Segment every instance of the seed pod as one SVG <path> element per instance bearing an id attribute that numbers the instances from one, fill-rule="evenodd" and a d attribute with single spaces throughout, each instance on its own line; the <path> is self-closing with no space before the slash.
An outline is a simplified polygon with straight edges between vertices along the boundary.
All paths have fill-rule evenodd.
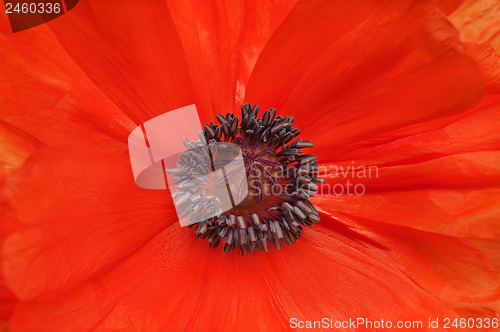
<path id="1" fill-rule="evenodd" d="M 238 128 L 239 118 L 229 112 L 224 116 L 220 114 L 216 116 L 218 124 L 212 123 L 205 125 L 199 135 L 200 141 L 192 141 L 186 138 L 181 141 L 188 150 L 180 154 L 175 168 L 170 171 L 178 188 L 172 195 L 180 217 L 188 219 L 188 226 L 193 228 L 196 236 L 208 240 L 212 249 L 224 242 L 224 252 L 228 253 L 237 246 L 244 256 L 257 250 L 268 251 L 268 241 L 272 241 L 278 251 L 284 242 L 288 245 L 293 244 L 301 235 L 304 226 L 319 221 L 319 215 L 308 199 L 318 191 L 318 184 L 324 182 L 318 175 L 319 169 L 316 158 L 311 154 L 305 154 L 299 149 L 313 147 L 313 143 L 297 138 L 292 142 L 301 132 L 293 126 L 294 116 L 277 116 L 275 109 L 266 110 L 262 118 L 258 118 L 259 107 L 243 104 L 241 122 Z M 232 142 L 240 145 L 245 166 L 244 170 L 256 184 L 252 194 L 258 195 L 257 202 L 261 201 L 263 197 L 264 181 L 273 188 L 277 186 L 287 190 L 279 196 L 279 201 L 270 201 L 270 205 L 256 210 L 260 213 L 248 213 L 245 207 L 239 207 L 235 212 L 224 215 L 221 206 L 221 200 L 211 195 L 207 196 L 202 184 L 207 181 L 206 174 L 214 171 L 225 158 L 218 158 L 218 164 L 214 163 L 214 159 L 230 146 L 223 147 L 222 142 Z M 227 173 L 228 179 L 235 175 L 230 168 Z M 240 208 L 244 211 L 242 216 L 238 214 Z"/>

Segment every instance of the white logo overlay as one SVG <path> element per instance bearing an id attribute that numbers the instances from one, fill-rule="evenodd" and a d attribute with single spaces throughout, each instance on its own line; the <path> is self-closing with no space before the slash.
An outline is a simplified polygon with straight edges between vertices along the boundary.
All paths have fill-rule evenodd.
<path id="1" fill-rule="evenodd" d="M 149 120 L 132 131 L 128 138 L 129 153 L 134 178 L 137 185 L 145 189 L 169 189 L 172 194 L 176 210 L 181 226 L 185 226 L 203 221 L 221 214 L 231 209 L 243 201 L 248 192 L 247 179 L 243 157 L 239 145 L 225 142 L 206 142 L 199 117 L 195 105 L 190 105 L 163 114 Z"/>

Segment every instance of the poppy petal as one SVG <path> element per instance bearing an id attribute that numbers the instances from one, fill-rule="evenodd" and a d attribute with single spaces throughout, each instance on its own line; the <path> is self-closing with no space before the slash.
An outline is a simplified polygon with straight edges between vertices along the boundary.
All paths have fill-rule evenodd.
<path id="1" fill-rule="evenodd" d="M 351 165 L 343 166 L 334 165 L 326 166 L 325 170 L 331 170 L 325 175 L 326 181 L 320 194 L 330 195 L 332 187 L 336 185 L 350 186 L 354 187 L 358 185 L 363 186 L 363 191 L 384 190 L 397 190 L 401 188 L 432 187 L 438 186 L 442 188 L 473 186 L 491 186 L 500 184 L 500 151 L 493 152 L 480 152 L 463 154 L 439 158 L 424 162 L 405 165 L 383 166 L 355 166 Z"/>
<path id="2" fill-rule="evenodd" d="M 257 257 L 262 276 L 276 305 L 287 320 L 294 318 L 301 320 L 321 320 L 324 316 L 340 320 L 347 320 L 362 317 L 369 320 L 389 320 L 395 322 L 401 320 L 426 320 L 430 317 L 452 317 L 456 315 L 451 309 L 421 288 L 405 275 L 403 266 L 398 264 L 397 254 L 388 250 L 381 245 L 374 245 L 371 241 L 367 243 L 356 239 L 358 235 L 354 232 L 347 234 L 341 229 L 327 229 L 323 225 L 335 222 L 323 214 L 321 223 L 303 232 L 301 240 L 283 254 L 279 252 L 275 252 Z M 367 233 L 365 237 L 374 238 L 373 234 Z"/>
<path id="3" fill-rule="evenodd" d="M 157 115 L 193 103 L 191 96 L 191 82 L 184 57 L 184 53 L 166 5 L 163 1 L 130 2 L 82 1 L 70 13 L 48 23 L 48 25 L 72 60 L 81 68 L 94 84 L 108 96 L 137 125 L 144 122 Z"/>
<path id="4" fill-rule="evenodd" d="M 10 174 L 15 168 L 19 167 L 22 163 L 36 148 L 40 146 L 40 143 L 30 135 L 21 131 L 14 127 L 0 120 L 0 140 L 2 143 L 0 146 L 0 185 L 2 184 L 8 174 Z"/>
<path id="5" fill-rule="evenodd" d="M 427 122 L 413 128 L 400 128 L 341 148 L 336 159 L 342 164 L 349 164 L 353 162 L 357 165 L 366 165 L 389 166 L 406 165 L 458 154 L 485 151 L 496 151 L 499 145 L 500 135 L 497 129 L 500 122 L 500 94 L 486 96 L 476 107 L 465 113 L 438 121 Z M 335 161 L 334 157 L 329 159 Z"/>
<path id="6" fill-rule="evenodd" d="M 380 191 L 368 191 L 362 195 L 320 195 L 310 201 L 326 211 L 334 211 L 342 213 L 353 218 L 364 218 L 392 224 L 400 225 L 425 231 L 454 236 L 470 237 L 493 238 L 500 235 L 497 225 L 500 198 L 500 188 L 471 188 L 407 189 Z"/>
<path id="7" fill-rule="evenodd" d="M 229 331 L 239 330 L 250 331 L 269 329 L 276 330 L 284 330 L 267 296 L 255 263 L 252 258 L 244 258 L 238 255 L 223 255 L 218 251 L 209 250 L 205 242 L 197 240 L 190 231 L 175 224 L 168 228 L 108 273 L 92 279 L 74 291 L 52 301 L 23 303 L 17 307 L 12 322 L 13 328 L 26 329 L 33 327 L 42 327 L 49 331 L 82 329 L 109 330 L 116 329 L 146 331 L 179 330 L 183 329 Z"/>
<path id="8" fill-rule="evenodd" d="M 473 59 L 474 59 L 480 70 L 488 92 L 500 93 L 500 57 L 494 49 L 488 44 L 464 43 L 463 52 L 468 55 Z"/>
<path id="9" fill-rule="evenodd" d="M 2 46 L 0 54 L 4 68 L 0 71 L 0 87 L 4 92 L 2 96 L 2 119 L 6 124 L 16 127 L 17 133 L 24 132 L 31 136 L 42 143 L 50 145 L 71 144 L 88 144 L 92 142 L 103 144 L 114 144 L 114 140 L 126 141 L 129 132 L 135 126 L 131 120 L 98 89 L 81 69 L 70 58 L 45 24 L 16 34 L 8 33 L 1 34 Z"/>
<path id="10" fill-rule="evenodd" d="M 491 238 L 499 234 L 496 220 L 499 212 L 499 203 L 500 158 L 498 149 L 500 138 L 497 128 L 500 121 L 500 106 L 497 96 L 491 95 L 467 115 L 443 127 L 400 139 L 394 139 L 385 144 L 381 144 L 353 151 L 345 155 L 346 161 L 324 166 L 326 183 L 321 191 L 325 194 L 312 199 L 321 207 L 330 211 L 338 211 L 348 215 L 416 228 L 421 230 L 457 236 L 473 236 Z M 353 191 L 358 184 L 358 192 Z"/>
<path id="11" fill-rule="evenodd" d="M 294 116 L 304 136 L 315 142 L 319 151 L 328 151 L 325 156 L 335 155 L 343 146 L 404 126 L 461 113 L 478 102 L 483 94 L 482 79 L 475 63 L 468 57 L 459 54 L 460 43 L 454 28 L 432 4 L 415 3 L 410 6 L 392 2 L 373 3 L 369 2 L 329 2 L 311 4 L 299 2 L 271 39 L 261 54 L 248 84 L 247 100 L 257 100 L 266 107 L 272 106 Z"/>
<path id="12" fill-rule="evenodd" d="M 14 293 L 8 286 L 4 277 L 3 273 L 0 273 L 0 330 L 4 331 L 9 331 L 8 327 L 10 319 L 16 304 L 18 303 L 18 299 Z M 0 248 L 2 247 L 5 239 L 7 237 L 12 233 L 21 228 L 19 224 L 8 218 L 2 215 L 0 219 L 2 223 L 0 229 Z"/>
<path id="13" fill-rule="evenodd" d="M 8 287 L 5 283 L 2 275 L 0 273 L 0 330 L 5 331 L 9 331 L 8 326 L 9 328 L 10 322 L 10 318 L 18 301 L 15 295 Z"/>
<path id="14" fill-rule="evenodd" d="M 451 22 L 455 25 L 460 32 L 461 39 L 466 42 L 483 43 L 489 44 L 498 52 L 500 52 L 500 2 L 493 0 L 465 0 L 461 6 L 448 17 Z"/>
<path id="15" fill-rule="evenodd" d="M 60 147 L 43 149 L 36 153 L 19 169 L 9 176 L 1 190 L 2 206 L 8 215 L 15 221 L 24 224 L 24 228 L 10 235 L 5 241 L 2 252 L 2 267 L 8 284 L 18 297 L 24 300 L 46 296 L 50 297 L 63 293 L 85 280 L 91 275 L 111 265 L 135 250 L 176 219 L 170 216 L 174 211 L 166 191 L 142 190 L 135 185 L 130 169 L 130 163 L 126 154 L 116 153 L 113 148 L 103 151 L 88 147 Z"/>
<path id="16" fill-rule="evenodd" d="M 489 239 L 460 238 L 425 232 L 405 227 L 396 226 L 375 222 L 371 220 L 360 221 L 364 227 L 379 234 L 384 244 L 399 254 L 406 274 L 419 286 L 435 296 L 465 317 L 495 317 L 500 309 L 500 242 L 497 237 Z"/>
<path id="17" fill-rule="evenodd" d="M 433 0 L 433 1 L 439 8 L 442 11 L 447 15 L 452 13 L 466 0 Z"/>
<path id="18" fill-rule="evenodd" d="M 206 249 L 206 245 L 177 225 L 173 225 L 107 274 L 93 279 L 74 291 L 51 301 L 24 303 L 17 306 L 12 323 L 14 328 L 26 329 L 35 326 L 43 326 L 46 330 L 77 329 L 90 329 L 159 330 L 180 328 L 254 331 L 260 329 L 284 330 L 290 327 L 292 317 L 301 320 L 321 320 L 324 316 L 340 320 L 352 318 L 357 312 L 366 319 L 379 320 L 396 320 L 419 319 L 427 321 L 428 317 L 459 317 L 453 310 L 417 285 L 399 269 L 397 254 L 375 245 L 353 240 L 352 236 L 320 226 L 304 233 L 304 238 L 293 247 L 286 247 L 279 251 L 272 250 L 269 254 L 257 254 L 253 257 L 228 256 Z"/>
<path id="19" fill-rule="evenodd" d="M 441 128 L 394 140 L 387 143 L 353 150 L 343 156 L 347 160 L 322 165 L 322 174 L 330 187 L 338 183 L 344 184 L 348 181 L 354 185 L 360 183 L 368 189 L 410 188 L 420 186 L 445 186 L 452 187 L 475 185 L 480 186 L 498 184 L 500 168 L 498 147 L 500 143 L 500 135 L 497 129 L 500 122 L 500 103 L 491 104 L 485 100 L 485 105 L 479 107 L 469 114 Z M 378 137 L 372 140 L 377 143 Z M 391 137 L 389 132 L 385 137 Z"/>
<path id="20" fill-rule="evenodd" d="M 238 1 L 217 1 L 213 6 L 208 6 L 202 1 L 168 1 L 169 8 L 183 46 L 191 76 L 197 105 L 206 112 L 214 114 L 238 111 L 243 101 L 247 82 L 258 56 L 270 37 L 285 18 L 296 1 L 259 1 L 250 2 Z"/>

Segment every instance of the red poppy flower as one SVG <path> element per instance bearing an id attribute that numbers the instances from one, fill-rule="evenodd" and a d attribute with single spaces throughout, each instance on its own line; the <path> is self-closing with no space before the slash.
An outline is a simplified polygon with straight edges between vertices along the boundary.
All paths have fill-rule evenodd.
<path id="1" fill-rule="evenodd" d="M 81 2 L 71 12 L 47 24 L 12 35 L 6 16 L 1 18 L 1 142 L 2 272 L 0 290 L 2 327 L 16 331 L 39 330 L 287 330 L 295 323 L 328 319 L 341 322 L 361 318 L 367 321 L 420 322 L 428 329 L 428 320 L 474 318 L 474 322 L 497 319 L 500 308 L 500 235 L 498 226 L 500 189 L 500 79 L 497 55 L 492 47 L 499 47 L 498 20 L 483 20 L 484 8 L 490 6 L 439 0 L 435 4 L 422 1 L 295 1 L 283 2 L 219 1 L 210 6 L 196 1 Z M 217 113 L 236 112 L 245 101 L 276 108 L 281 115 L 293 115 L 304 139 L 313 141 L 318 164 L 328 170 L 325 185 L 312 200 L 322 220 L 304 231 L 295 245 L 242 256 L 213 249 L 178 224 L 172 200 L 165 191 L 143 190 L 134 184 L 127 149 L 127 135 L 138 125 L 164 112 L 195 103 L 203 122 L 213 122 Z M 367 191 L 360 195 L 337 195 L 324 188 L 361 183 Z M 366 165 L 377 166 L 378 176 L 361 178 L 343 170 Z M 460 30 L 464 43 L 445 13 Z"/>

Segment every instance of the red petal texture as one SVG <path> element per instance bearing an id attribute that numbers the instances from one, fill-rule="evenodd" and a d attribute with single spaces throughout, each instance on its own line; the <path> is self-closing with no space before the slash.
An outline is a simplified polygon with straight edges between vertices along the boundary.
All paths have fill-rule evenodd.
<path id="1" fill-rule="evenodd" d="M 497 225 L 498 216 L 500 212 L 500 150 L 500 137 L 497 129 L 500 124 L 500 96 L 489 96 L 487 100 L 477 106 L 467 115 L 441 128 L 394 140 L 388 143 L 357 150 L 346 155 L 346 161 L 324 166 L 327 187 L 323 186 L 323 194 L 313 199 L 319 206 L 329 210 L 343 212 L 353 216 L 397 224 L 428 231 L 457 236 L 473 236 L 493 238 L 500 236 Z M 365 195 L 353 195 L 354 185 L 363 185 L 366 191 Z M 340 192 L 342 184 L 347 191 L 348 180 L 351 185 L 351 195 L 334 195 Z"/>
<path id="2" fill-rule="evenodd" d="M 463 238 L 446 236 L 413 230 L 403 227 L 399 227 L 367 221 L 365 226 L 381 235 L 383 243 L 401 255 L 401 260 L 406 263 L 406 275 L 417 284 L 464 317 L 496 317 L 500 308 L 500 242 L 497 237 L 492 239 Z"/>
<path id="3" fill-rule="evenodd" d="M 20 131 L 16 128 L 4 122 L 0 122 L 0 140 L 2 143 L 0 146 L 0 185 L 2 184 L 8 174 L 10 174 L 12 170 L 20 166 L 25 159 L 38 147 L 41 145 L 35 138 L 24 132 Z"/>
<path id="4" fill-rule="evenodd" d="M 495 50 L 488 44 L 465 43 L 463 46 L 463 51 L 468 55 L 475 60 L 481 72 L 486 87 L 486 91 L 493 93 L 500 93 L 500 57 Z"/>
<path id="5" fill-rule="evenodd" d="M 88 330 L 156 331 L 175 330 L 288 330 L 291 318 L 302 320 L 365 318 L 376 320 L 424 320 L 437 317 L 493 317 L 500 312 L 500 250 L 498 226 L 500 183 L 500 109 L 498 56 L 490 46 L 496 44 L 495 20 L 487 17 L 491 2 L 427 1 L 215 1 L 210 7 L 201 1 L 152 1 L 142 2 L 84 1 L 55 21 L 16 34 L 2 33 L 0 84 L 2 91 L 0 202 L 2 221 L 1 234 L 0 329 L 61 331 Z M 243 100 L 278 109 L 281 114 L 294 116 L 304 139 L 314 141 L 318 160 L 328 171 L 327 186 L 349 181 L 367 186 L 365 195 L 333 195 L 324 189 L 314 200 L 323 220 L 307 230 L 294 246 L 243 257 L 214 251 L 176 223 L 172 202 L 166 191 L 141 190 L 134 184 L 126 147 L 127 134 L 140 123 L 175 108 L 196 102 L 202 121 L 213 122 L 215 113 L 234 112 Z M 378 166 L 378 176 L 361 179 L 353 175 L 332 178 L 339 166 Z M 0 31 L 9 31 L 7 20 L 0 18 Z"/>
<path id="6" fill-rule="evenodd" d="M 437 7 L 447 15 L 448 15 L 454 12 L 459 6 L 463 4 L 465 0 L 435 0 L 433 1 L 436 5 Z"/>
<path id="7" fill-rule="evenodd" d="M 177 34 L 164 1 L 154 0 L 150 1 L 124 2 L 117 6 L 115 2 L 99 1 L 83 1 L 71 11 L 71 15 L 65 15 L 60 19 L 49 22 L 49 26 L 66 52 L 96 86 L 114 102 L 137 125 L 155 116 L 192 103 L 190 78 Z"/>
<path id="8" fill-rule="evenodd" d="M 480 103 L 468 111 L 453 117 L 448 117 L 434 121 L 423 122 L 416 126 L 394 130 L 350 146 L 352 150 L 342 155 L 338 160 L 356 160 L 359 164 L 370 165 L 376 164 L 380 166 L 387 165 L 398 165 L 411 164 L 449 155 L 472 152 L 489 151 L 498 149 L 500 137 L 496 129 L 500 119 L 500 94 L 486 96 Z M 420 131 L 415 134 L 410 134 L 414 131 Z M 398 137 L 405 134 L 404 138 Z"/>
<path id="9" fill-rule="evenodd" d="M 173 210 L 164 191 L 149 191 L 138 188 L 135 184 L 130 170 L 128 157 L 108 150 L 78 147 L 55 147 L 41 150 L 32 156 L 21 169 L 10 175 L 1 191 L 2 207 L 6 213 L 25 227 L 7 238 L 3 246 L 2 266 L 7 283 L 20 299 L 26 300 L 34 298 L 53 297 L 59 295 L 85 280 L 90 276 L 104 269 L 109 269 L 113 264 L 134 251 L 171 223 Z M 111 172 L 116 176 L 110 177 Z"/>
<path id="10" fill-rule="evenodd" d="M 243 102 L 247 82 L 251 72 L 263 47 L 294 5 L 297 0 L 285 1 L 215 1 L 211 6 L 207 6 L 205 1 L 167 1 L 174 22 L 183 46 L 191 76 L 196 103 L 200 109 L 212 114 L 212 118 L 218 113 L 234 112 L 239 111 L 240 106 Z"/>
<path id="11" fill-rule="evenodd" d="M 338 159 L 345 145 L 397 128 L 462 112 L 479 101 L 483 91 L 481 77 L 475 64 L 471 59 L 458 53 L 459 43 L 456 31 L 432 4 L 414 3 L 410 5 L 379 2 L 305 2 L 297 5 L 262 52 L 248 85 L 247 100 L 261 100 L 265 106 L 276 106 L 286 114 L 293 114 L 305 137 L 317 143 L 318 151 L 329 151 L 319 155 L 321 161 L 334 158 Z M 282 53 L 291 55 L 283 58 Z M 298 36 L 291 39 L 285 36 Z M 268 94 L 272 90 L 277 94 Z"/>
<path id="12" fill-rule="evenodd" d="M 83 71 L 78 67 L 46 26 L 40 26 L 35 29 L 28 30 L 18 34 L 4 33 L 0 35 L 2 46 L 0 53 L 2 60 L 2 69 L 0 73 L 0 87 L 4 92 L 2 102 L 2 121 L 11 126 L 6 126 L 7 130 L 30 141 L 51 145 L 72 144 L 115 144 L 114 139 L 126 140 L 129 131 L 134 128 L 132 121 L 98 89 L 94 85 Z"/>
<path id="13" fill-rule="evenodd" d="M 122 330 L 150 331 L 148 330 L 213 329 L 234 330 L 235 325 L 250 329 L 282 328 L 269 301 L 265 297 L 265 291 L 254 262 L 246 260 L 236 255 L 227 256 L 215 251 L 208 250 L 205 243 L 194 238 L 191 233 L 186 231 L 175 224 L 168 228 L 110 272 L 92 279 L 73 292 L 56 300 L 46 303 L 26 303 L 18 307 L 12 323 L 21 328 L 36 326 L 42 326 L 47 330 L 71 329 Z"/>
<path id="14" fill-rule="evenodd" d="M 464 1 L 449 17 L 450 20 L 460 32 L 460 37 L 464 42 L 463 52 L 473 58 L 477 63 L 483 75 L 487 90 L 498 92 L 500 91 L 500 59 L 497 53 L 500 51 L 500 5 L 499 1 L 480 0 L 478 1 Z"/>
<path id="15" fill-rule="evenodd" d="M 455 25 L 460 32 L 461 39 L 466 42 L 483 43 L 489 44 L 498 52 L 500 52 L 500 2 L 493 0 L 465 0 L 462 5 L 457 8 L 449 17 L 450 21 Z"/>
<path id="16" fill-rule="evenodd" d="M 74 292 L 49 303 L 27 303 L 19 306 L 12 323 L 23 329 L 35 325 L 51 330 L 82 328 L 136 330 L 178 329 L 233 330 L 237 327 L 241 330 L 284 330 L 289 324 L 290 318 L 306 319 L 320 319 L 325 316 L 346 319 L 357 314 L 367 318 L 402 319 L 427 319 L 430 312 L 437 317 L 457 317 L 456 313 L 421 289 L 399 270 L 395 254 L 373 244 L 353 241 L 352 234 L 344 235 L 341 229 L 329 230 L 321 226 L 310 232 L 294 247 L 284 248 L 282 252 L 261 253 L 247 259 L 237 256 L 223 256 L 216 252 L 206 250 L 206 245 L 174 225 L 158 236 L 127 260 L 105 275 L 91 280 Z M 150 303 L 156 303 L 154 310 L 150 310 Z"/>
<path id="17" fill-rule="evenodd" d="M 421 289 L 402 273 L 395 251 L 391 252 L 371 241 L 367 243 L 355 232 L 347 232 L 337 225 L 328 230 L 321 226 L 307 233 L 299 246 L 308 246 L 302 250 L 290 250 L 289 256 L 257 256 L 263 277 L 271 291 L 276 295 L 276 302 L 282 309 L 285 318 L 296 317 L 300 320 L 320 319 L 322 317 L 334 317 L 340 320 L 361 316 L 372 320 L 378 317 L 394 321 L 408 319 L 423 319 L 431 313 L 437 316 L 456 316 L 454 312 Z M 311 295 L 322 300 L 318 301 L 311 300 Z M 367 238 L 373 238 L 374 234 L 366 233 Z M 332 220 L 322 215 L 327 223 Z"/>
<path id="18" fill-rule="evenodd" d="M 10 318 L 18 301 L 18 299 L 14 293 L 7 284 L 3 273 L 0 273 L 0 331 L 8 331 L 9 323 Z M 19 230 L 20 228 L 18 224 L 10 219 L 6 217 L 1 214 L 0 220 L 1 224 L 0 231 L 0 246 L 3 245 L 5 238 L 11 234 Z M 4 212 L 1 209 L 0 212 Z"/>

